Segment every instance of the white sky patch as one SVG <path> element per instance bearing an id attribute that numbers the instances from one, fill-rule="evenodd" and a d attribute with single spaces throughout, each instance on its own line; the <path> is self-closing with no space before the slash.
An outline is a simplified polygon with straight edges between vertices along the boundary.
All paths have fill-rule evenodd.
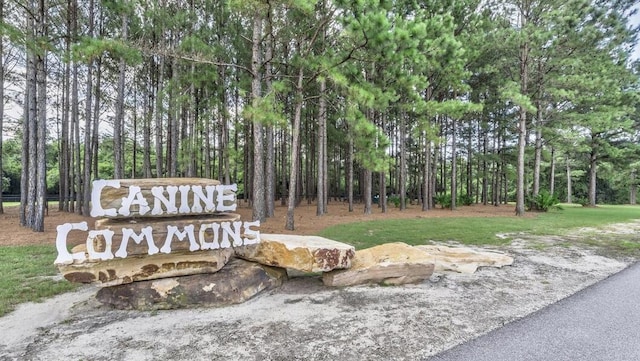
<path id="1" fill-rule="evenodd" d="M 639 26 L 640 24 L 640 4 L 637 4 L 634 8 L 636 11 L 636 13 L 629 17 L 629 25 L 635 27 Z M 640 60 L 640 36 L 636 39 L 636 43 L 632 53 L 631 57 L 636 60 Z"/>

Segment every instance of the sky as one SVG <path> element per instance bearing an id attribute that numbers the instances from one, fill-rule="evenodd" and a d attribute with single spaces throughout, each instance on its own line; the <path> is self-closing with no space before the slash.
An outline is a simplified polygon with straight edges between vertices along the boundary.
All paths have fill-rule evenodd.
<path id="1" fill-rule="evenodd" d="M 640 24 L 640 4 L 639 4 L 635 6 L 635 8 L 637 10 L 636 14 L 635 14 L 629 18 L 630 25 L 637 26 Z M 632 57 L 637 60 L 640 60 L 640 36 L 638 36 Z"/>

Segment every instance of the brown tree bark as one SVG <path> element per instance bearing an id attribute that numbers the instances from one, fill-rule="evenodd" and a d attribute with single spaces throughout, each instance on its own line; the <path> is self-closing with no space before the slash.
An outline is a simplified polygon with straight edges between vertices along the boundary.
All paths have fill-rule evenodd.
<path id="1" fill-rule="evenodd" d="M 36 125 L 37 124 L 36 136 L 37 140 L 35 146 L 37 153 L 35 158 L 36 162 L 36 186 L 35 190 L 37 206 L 33 218 L 33 222 L 32 229 L 37 232 L 44 232 L 44 220 L 46 204 L 46 144 L 47 122 L 47 97 L 45 61 L 46 57 L 46 52 L 43 48 L 35 57 L 36 61 L 37 113 Z M 36 39 L 44 39 L 46 34 L 47 5 L 45 0 L 38 0 L 38 11 L 36 29 Z"/>
<path id="2" fill-rule="evenodd" d="M 252 193 L 252 219 L 262 221 L 266 220 L 265 193 L 264 154 L 263 125 L 259 122 L 253 121 L 253 158 Z M 252 81 L 251 85 L 253 106 L 257 107 L 259 99 L 261 96 L 261 83 L 262 79 L 261 72 L 261 65 L 262 61 L 261 52 L 262 30 L 262 16 L 257 9 L 253 17 L 252 46 L 252 57 L 251 61 Z"/>
<path id="3" fill-rule="evenodd" d="M 317 154 L 317 195 L 316 216 L 323 216 L 326 212 L 326 191 L 327 179 L 326 175 L 327 171 L 327 158 L 326 147 L 327 125 L 326 100 L 325 96 L 326 88 L 326 80 L 322 79 L 320 82 L 318 114 Z"/>
<path id="4" fill-rule="evenodd" d="M 567 154 L 565 159 L 566 163 L 566 168 L 567 188 L 567 203 L 572 203 L 572 186 L 571 171 L 571 167 L 569 157 Z"/>
<path id="5" fill-rule="evenodd" d="M 114 126 L 113 144 L 114 158 L 114 179 L 124 179 L 124 174 L 123 140 L 122 137 L 125 111 L 124 106 L 125 90 L 126 68 L 126 63 L 124 57 L 121 57 L 119 61 L 118 70 L 117 101 L 116 99 Z M 121 23 L 121 38 L 123 42 L 126 42 L 128 30 L 128 18 L 126 14 L 122 14 Z"/>
<path id="6" fill-rule="evenodd" d="M 518 147 L 517 170 L 516 201 L 516 205 L 515 212 L 517 216 L 523 216 L 525 213 L 525 155 L 527 124 L 527 111 L 524 105 L 519 105 L 518 135 Z M 525 41 L 521 44 L 520 51 L 520 93 L 526 97 L 528 89 L 529 61 L 529 44 Z M 522 32 L 527 24 L 527 18 L 526 14 L 520 14 Z"/>
<path id="7" fill-rule="evenodd" d="M 2 140 L 4 133 L 3 128 L 4 112 L 5 106 L 4 108 L 5 101 L 4 97 L 5 77 L 5 67 L 4 58 L 5 54 L 4 49 L 4 40 L 2 36 L 0 36 L 0 214 L 4 213 L 2 194 L 4 189 L 3 184 L 3 145 Z M 0 0 L 0 23 L 4 23 L 4 0 Z"/>
<path id="8" fill-rule="evenodd" d="M 298 74 L 296 86 L 296 100 L 294 114 L 294 121 L 292 133 L 291 160 L 289 183 L 288 202 L 287 214 L 286 218 L 285 229 L 290 230 L 295 230 L 294 211 L 296 203 L 296 193 L 298 178 L 299 151 L 298 153 L 300 138 L 300 132 L 303 98 L 303 87 L 304 71 L 301 67 Z"/>

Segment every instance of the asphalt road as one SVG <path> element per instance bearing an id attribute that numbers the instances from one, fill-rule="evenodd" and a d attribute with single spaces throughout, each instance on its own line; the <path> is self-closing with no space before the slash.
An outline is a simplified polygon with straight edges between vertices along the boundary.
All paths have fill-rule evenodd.
<path id="1" fill-rule="evenodd" d="M 491 360 L 531 361 L 582 361 L 633 361 L 640 360 L 640 262 L 619 273 L 544 309 L 469 342 L 427 359 L 431 361 L 452 361 L 456 360 L 473 361 Z"/>

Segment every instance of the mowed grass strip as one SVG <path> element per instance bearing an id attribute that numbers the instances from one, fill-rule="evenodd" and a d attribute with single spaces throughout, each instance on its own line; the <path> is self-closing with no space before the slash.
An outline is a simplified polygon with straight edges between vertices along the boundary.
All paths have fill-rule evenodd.
<path id="1" fill-rule="evenodd" d="M 594 208 L 583 207 L 578 205 L 563 205 L 563 210 L 552 210 L 546 213 L 528 213 L 528 217 L 470 217 L 395 219 L 380 221 L 370 221 L 332 226 L 322 231 L 321 236 L 354 245 L 358 250 L 389 242 L 404 242 L 411 245 L 426 244 L 432 241 L 455 241 L 470 245 L 498 245 L 510 242 L 510 235 L 522 232 L 541 235 L 561 235 L 580 227 L 597 227 L 612 223 L 625 222 L 635 219 L 640 219 L 640 206 L 601 206 Z"/>
<path id="2" fill-rule="evenodd" d="M 56 257 L 56 250 L 54 246 L 7 246 L 0 248 L 0 316 L 12 311 L 18 304 L 30 301 L 36 302 L 41 300 L 76 288 L 77 286 L 65 280 L 55 280 L 54 277 L 59 275 L 57 268 L 53 265 L 53 261 Z"/>

